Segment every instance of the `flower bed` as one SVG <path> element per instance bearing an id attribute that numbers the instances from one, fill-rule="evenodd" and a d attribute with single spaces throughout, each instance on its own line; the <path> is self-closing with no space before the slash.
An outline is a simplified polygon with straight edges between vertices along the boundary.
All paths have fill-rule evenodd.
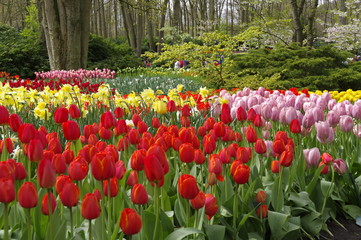
<path id="1" fill-rule="evenodd" d="M 338 214 L 346 215 L 356 220 L 361 216 L 360 184 L 361 156 L 360 140 L 361 134 L 361 100 L 339 102 L 328 92 L 314 94 L 305 90 L 269 91 L 262 88 L 255 91 L 248 89 L 230 91 L 220 90 L 211 92 L 204 87 L 196 92 L 184 92 L 181 85 L 165 93 L 148 89 L 123 95 L 108 85 L 101 84 L 91 93 L 82 92 L 78 85 L 60 85 L 58 90 L 49 89 L 26 91 L 24 87 L 14 88 L 5 83 L 0 90 L 0 153 L 0 210 L 2 218 L 1 233 L 4 239 L 74 239 L 120 239 L 133 237 L 139 239 L 180 239 L 184 237 L 195 239 L 266 239 L 292 239 L 317 236 L 330 219 L 335 219 Z"/>

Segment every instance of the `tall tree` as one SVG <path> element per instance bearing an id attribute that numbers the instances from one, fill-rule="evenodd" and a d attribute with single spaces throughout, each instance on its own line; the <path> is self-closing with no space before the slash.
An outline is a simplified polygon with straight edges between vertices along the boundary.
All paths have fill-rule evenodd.
<path id="1" fill-rule="evenodd" d="M 88 52 L 88 46 L 90 27 L 90 20 L 91 0 L 80 0 L 76 1 L 72 0 L 39 0 L 42 7 L 42 25 L 45 34 L 46 44 L 51 69 L 71 69 L 84 68 L 86 67 Z"/>
<path id="2" fill-rule="evenodd" d="M 301 46 L 302 45 L 304 37 L 303 34 L 303 25 L 301 17 L 302 13 L 304 9 L 305 4 L 305 0 L 299 0 L 301 1 L 294 0 L 290 0 L 291 5 L 292 9 L 293 22 L 294 28 L 294 42 L 298 42 Z"/>

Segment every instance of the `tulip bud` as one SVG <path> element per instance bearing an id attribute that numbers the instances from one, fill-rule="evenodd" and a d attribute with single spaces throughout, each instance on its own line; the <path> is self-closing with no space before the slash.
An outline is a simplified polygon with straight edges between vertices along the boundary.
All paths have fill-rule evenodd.
<path id="1" fill-rule="evenodd" d="M 68 120 L 68 121 L 62 123 L 62 128 L 65 139 L 69 141 L 75 140 L 79 139 L 80 135 L 80 130 L 78 124 L 72 120 Z"/>
<path id="2" fill-rule="evenodd" d="M 133 235 L 137 233 L 141 230 L 142 226 L 142 221 L 141 217 L 137 214 L 135 210 L 130 208 L 125 208 L 121 213 L 120 221 L 119 224 L 124 234 L 129 235 Z"/>
<path id="3" fill-rule="evenodd" d="M 56 200 L 53 194 L 53 193 L 50 192 L 50 195 L 47 193 L 43 196 L 42 201 L 42 205 L 41 210 L 44 215 L 49 215 L 49 212 L 54 213 L 56 206 Z M 51 205 L 49 209 L 49 203 L 48 198 L 50 197 L 50 201 Z"/>
<path id="4" fill-rule="evenodd" d="M 68 117 L 69 113 L 68 109 L 63 107 L 60 107 L 56 109 L 54 113 L 54 121 L 55 123 L 60 124 L 64 122 L 68 121 Z"/>
<path id="5" fill-rule="evenodd" d="M 280 171 L 280 164 L 278 163 L 281 163 L 277 160 L 275 160 L 271 162 L 271 171 L 274 173 L 279 173 Z"/>
<path id="6" fill-rule="evenodd" d="M 189 200 L 190 203 L 193 208 L 194 209 L 196 210 L 202 208 L 205 204 L 205 199 L 206 201 L 205 195 L 203 191 L 199 191 L 199 192 L 195 198 Z"/>
<path id="7" fill-rule="evenodd" d="M 167 105 L 164 101 L 158 100 L 159 101 L 155 101 L 153 104 L 153 107 L 154 111 L 161 115 L 167 113 Z"/>
<path id="8" fill-rule="evenodd" d="M 148 196 L 147 192 L 145 188 L 142 184 L 134 184 L 131 191 L 131 201 L 135 204 L 142 205 L 147 203 L 148 201 Z"/>
<path id="9" fill-rule="evenodd" d="M 72 182 L 66 182 L 61 192 L 60 193 L 60 199 L 63 205 L 67 207 L 72 207 L 77 205 L 80 193 L 80 191 L 78 187 Z"/>
<path id="10" fill-rule="evenodd" d="M 259 206 L 256 211 L 258 217 L 262 218 L 266 218 L 268 214 L 268 206 L 263 204 L 264 205 Z"/>
<path id="11" fill-rule="evenodd" d="M 259 203 L 265 203 L 266 201 L 267 196 L 266 195 L 265 191 L 260 190 L 260 192 L 259 190 L 256 194 L 256 201 Z"/>
<path id="12" fill-rule="evenodd" d="M 79 119 L 81 117 L 81 113 L 79 108 L 74 104 L 71 104 L 69 107 L 69 113 L 71 118 L 75 119 Z"/>
<path id="13" fill-rule="evenodd" d="M 13 180 L 9 178 L 3 177 L 1 177 L 0 180 L 0 202 L 5 203 L 9 203 L 15 200 L 15 188 Z"/>
<path id="14" fill-rule="evenodd" d="M 209 220 L 217 213 L 218 209 L 217 200 L 213 195 L 209 194 L 205 194 L 205 199 L 206 197 L 205 204 L 205 212 L 208 220 Z"/>
<path id="15" fill-rule="evenodd" d="M 118 179 L 115 177 L 110 179 L 110 184 L 108 182 L 108 180 L 104 180 L 103 183 L 103 192 L 104 196 L 108 197 L 108 196 L 112 197 L 116 197 L 118 193 L 119 188 L 118 187 Z M 109 189 L 109 185 L 110 185 L 110 191 Z"/>
<path id="16" fill-rule="evenodd" d="M 8 124 L 9 118 L 9 113 L 7 109 L 6 107 L 5 109 L 5 107 L 1 105 L 0 108 L 0 125 L 4 125 Z"/>
<path id="17" fill-rule="evenodd" d="M 20 188 L 18 192 L 18 200 L 20 205 L 24 208 L 35 208 L 38 202 L 38 196 L 37 191 L 35 185 L 31 182 L 25 182 Z"/>
<path id="18" fill-rule="evenodd" d="M 81 209 L 81 213 L 83 217 L 83 218 L 91 220 L 94 219 L 98 218 L 100 215 L 101 209 L 99 203 L 99 201 L 95 194 L 91 193 L 87 193 L 84 197 L 82 201 Z"/>
<path id="19" fill-rule="evenodd" d="M 180 176 L 178 180 L 178 191 L 181 196 L 186 199 L 191 199 L 195 198 L 198 194 L 199 191 L 196 180 L 192 175 L 184 174 Z"/>

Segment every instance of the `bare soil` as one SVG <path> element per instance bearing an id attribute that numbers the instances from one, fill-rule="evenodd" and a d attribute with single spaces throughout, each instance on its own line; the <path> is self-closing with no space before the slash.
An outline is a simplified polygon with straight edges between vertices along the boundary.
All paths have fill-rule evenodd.
<path id="1" fill-rule="evenodd" d="M 323 240 L 361 240 L 361 227 L 356 224 L 354 220 L 350 219 L 349 219 L 339 218 L 341 219 L 337 219 L 346 229 L 342 227 L 337 223 L 335 221 L 331 221 L 328 223 L 328 227 L 333 236 L 328 233 L 324 231 L 321 231 L 320 235 L 320 239 Z"/>

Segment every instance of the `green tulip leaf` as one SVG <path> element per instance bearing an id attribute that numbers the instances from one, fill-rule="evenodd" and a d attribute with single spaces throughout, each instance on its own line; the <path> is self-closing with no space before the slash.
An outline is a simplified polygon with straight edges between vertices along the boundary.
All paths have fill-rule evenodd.
<path id="1" fill-rule="evenodd" d="M 224 239 L 226 226 L 216 225 L 211 225 L 205 224 L 207 225 L 204 225 L 205 230 L 208 240 L 215 240 Z"/>
<path id="2" fill-rule="evenodd" d="M 316 212 L 311 212 L 311 213 L 301 218 L 301 223 L 303 228 L 309 233 L 314 236 L 318 235 L 321 230 L 323 225 L 323 221 L 320 217 L 320 214 Z"/>
<path id="3" fill-rule="evenodd" d="M 176 217 L 181 226 L 184 226 L 186 221 L 186 214 L 183 206 L 179 197 L 175 202 L 174 210 L 175 214 Z"/>
<path id="4" fill-rule="evenodd" d="M 316 186 L 317 183 L 320 175 L 323 168 L 321 167 L 319 167 L 315 172 L 313 177 L 311 181 L 308 185 L 306 189 L 306 191 L 307 191 L 310 196 Z"/>
<path id="5" fill-rule="evenodd" d="M 355 205 L 345 205 L 343 208 L 352 218 L 356 220 L 356 219 L 361 217 L 361 208 Z"/>
<path id="6" fill-rule="evenodd" d="M 298 192 L 300 193 L 291 192 L 289 198 L 290 201 L 294 202 L 294 204 L 298 207 L 310 206 L 314 208 L 314 204 L 313 203 L 309 197 L 308 193 L 306 192 Z"/>
<path id="7" fill-rule="evenodd" d="M 200 234 L 204 235 L 205 234 L 201 231 L 197 229 L 193 228 L 180 228 L 168 235 L 165 239 L 166 240 L 181 240 L 190 235 L 196 234 Z"/>
<path id="8" fill-rule="evenodd" d="M 280 188 L 279 189 L 280 177 L 279 175 L 275 180 L 273 186 L 272 185 L 271 203 L 273 207 L 276 211 L 280 211 L 282 208 L 284 204 L 284 196 L 282 187 Z"/>

